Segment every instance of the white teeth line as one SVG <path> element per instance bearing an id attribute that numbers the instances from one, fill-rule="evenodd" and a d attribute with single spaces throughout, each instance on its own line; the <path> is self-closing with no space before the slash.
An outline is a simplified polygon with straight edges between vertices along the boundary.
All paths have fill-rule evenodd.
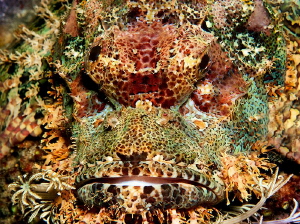
<path id="1" fill-rule="evenodd" d="M 142 181 L 134 180 L 128 180 L 130 181 L 125 181 L 118 183 L 117 183 L 113 185 L 122 186 L 151 186 L 157 184 L 157 183 L 146 182 Z"/>

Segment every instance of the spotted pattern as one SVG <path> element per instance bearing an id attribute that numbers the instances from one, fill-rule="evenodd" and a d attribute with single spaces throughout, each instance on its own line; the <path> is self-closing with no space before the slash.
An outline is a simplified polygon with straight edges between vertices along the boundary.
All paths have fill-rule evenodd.
<path id="1" fill-rule="evenodd" d="M 196 205 L 215 204 L 224 199 L 224 187 L 222 183 L 215 180 L 198 171 L 188 168 L 186 164 L 192 164 L 196 158 L 201 158 L 196 149 L 200 141 L 196 130 L 182 119 L 181 115 L 167 109 L 153 108 L 149 111 L 138 108 L 126 108 L 121 111 L 108 114 L 106 118 L 93 135 L 84 137 L 79 143 L 78 160 L 83 160 L 88 164 L 83 169 L 77 179 L 79 198 L 86 204 L 90 206 L 111 206 L 125 211 L 129 213 L 138 213 L 156 208 L 188 208 Z M 140 186 L 125 186 L 120 183 L 116 185 L 114 178 L 122 180 L 122 176 L 129 180 L 138 180 L 142 177 L 146 177 L 144 181 L 150 186 L 154 183 L 156 193 L 142 194 L 144 188 Z M 203 159 L 208 162 L 210 153 L 219 153 L 216 151 L 203 153 L 206 149 L 202 149 Z M 170 195 L 166 196 L 166 187 Z M 159 178 L 153 180 L 153 176 Z M 106 160 L 113 160 L 113 163 Z M 114 191 L 110 192 L 113 187 Z"/>
<path id="2" fill-rule="evenodd" d="M 269 186 L 271 178 L 263 170 L 271 170 L 275 165 L 259 154 L 275 147 L 281 153 L 299 162 L 297 130 L 299 125 L 299 109 L 297 101 L 299 86 L 299 63 L 297 10 L 289 10 L 294 3 L 282 3 L 265 0 L 166 1 L 122 0 L 115 1 L 103 0 L 73 1 L 71 8 L 62 1 L 42 0 L 41 6 L 36 8 L 39 19 L 34 31 L 22 26 L 17 34 L 22 40 L 13 52 L 0 51 L 0 70 L 1 110 L 0 157 L 13 156 L 23 149 L 31 149 L 32 154 L 28 154 L 26 172 L 37 172 L 30 177 L 25 176 L 9 186 L 14 192 L 12 202 L 19 205 L 29 222 L 39 216 L 49 223 L 209 223 L 228 218 L 228 213 L 222 214 L 220 208 L 237 200 L 247 203 L 251 196 L 264 197 L 263 186 Z M 8 161 L 5 165 L 18 170 L 18 164 Z M 42 158 L 37 165 L 29 158 Z M 68 14 L 60 15 L 68 9 Z"/>
<path id="3" fill-rule="evenodd" d="M 136 101 L 141 100 L 150 100 L 156 106 L 167 108 L 176 105 L 182 104 L 195 88 L 194 84 L 201 76 L 202 58 L 206 54 L 207 48 L 214 37 L 197 26 L 183 26 L 179 28 L 170 24 L 164 25 L 160 22 L 154 22 L 149 24 L 145 22 L 139 22 L 130 26 L 125 30 L 121 30 L 117 28 L 112 29 L 99 38 L 96 38 L 92 46 L 87 63 L 87 69 L 88 73 L 95 82 L 101 85 L 101 89 L 105 92 L 107 96 L 126 106 L 135 106 Z"/>

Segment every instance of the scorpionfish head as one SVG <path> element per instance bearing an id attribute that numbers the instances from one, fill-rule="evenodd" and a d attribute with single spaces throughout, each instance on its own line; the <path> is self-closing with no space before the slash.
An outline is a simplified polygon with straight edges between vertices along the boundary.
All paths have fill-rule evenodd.
<path id="1" fill-rule="evenodd" d="M 173 107 L 179 107 L 184 103 L 195 89 L 196 82 L 203 76 L 203 71 L 209 63 L 207 52 L 210 45 L 213 40 L 213 35 L 202 30 L 200 25 L 190 24 L 164 24 L 159 20 L 150 22 L 142 19 L 122 27 L 112 26 L 95 39 L 86 57 L 86 71 L 93 81 L 98 84 L 109 100 L 115 105 L 123 105 L 116 111 L 109 113 L 99 127 L 96 127 L 88 143 L 83 140 L 78 144 L 78 158 L 87 162 L 77 179 L 77 190 L 79 198 L 88 206 L 108 207 L 129 214 L 138 214 L 148 211 L 178 208 L 185 209 L 200 205 L 211 205 L 220 202 L 224 197 L 224 186 L 210 175 L 191 168 L 196 160 L 209 161 L 207 157 L 210 153 L 205 149 L 199 149 L 199 133 L 183 119 L 179 112 L 169 109 Z"/>

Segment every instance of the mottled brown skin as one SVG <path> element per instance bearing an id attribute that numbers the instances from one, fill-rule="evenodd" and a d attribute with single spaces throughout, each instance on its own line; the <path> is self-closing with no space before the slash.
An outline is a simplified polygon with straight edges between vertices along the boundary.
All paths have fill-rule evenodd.
<path id="1" fill-rule="evenodd" d="M 135 103 L 139 100 L 148 100 L 152 102 L 154 106 L 166 108 L 176 105 L 181 105 L 194 90 L 196 81 L 202 76 L 200 65 L 203 57 L 205 55 L 213 36 L 195 25 L 177 27 L 171 24 L 166 25 L 158 21 L 151 23 L 143 22 L 137 22 L 128 26 L 126 30 L 121 30 L 117 27 L 111 27 L 103 36 L 96 38 L 91 48 L 87 62 L 87 70 L 90 77 L 97 83 L 101 85 L 101 89 L 105 92 L 107 96 L 125 106 L 130 106 L 135 107 Z"/>

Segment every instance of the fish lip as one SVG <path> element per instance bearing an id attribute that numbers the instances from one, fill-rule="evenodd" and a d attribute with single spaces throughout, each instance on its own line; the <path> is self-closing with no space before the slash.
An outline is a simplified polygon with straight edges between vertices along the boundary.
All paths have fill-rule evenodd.
<path id="1" fill-rule="evenodd" d="M 123 181 L 142 181 L 149 184 L 146 186 L 157 185 L 167 185 L 165 184 L 174 185 L 178 184 L 181 185 L 188 185 L 193 186 L 196 188 L 203 188 L 215 195 L 215 199 L 208 204 L 217 204 L 225 198 L 225 190 L 224 183 L 220 179 L 216 180 L 212 177 L 208 177 L 208 176 L 195 170 L 169 163 L 154 161 L 115 161 L 111 162 L 105 163 L 92 167 L 88 167 L 83 171 L 83 175 L 79 176 L 76 180 L 76 187 L 77 191 L 86 185 L 93 184 L 101 184 L 115 186 L 127 186 L 122 184 Z M 140 168 L 142 171 L 147 169 L 147 172 L 141 172 L 137 175 L 133 174 L 135 168 Z M 114 171 L 113 167 L 117 167 L 119 168 L 117 172 L 112 172 Z M 156 173 L 163 168 L 165 172 Z M 141 185 L 130 185 L 139 187 Z M 170 176 L 170 173 L 176 175 Z M 86 173 L 89 175 L 84 175 Z"/>
<path id="2" fill-rule="evenodd" d="M 83 181 L 78 184 L 77 183 L 76 189 L 78 189 L 83 186 L 87 184 L 96 183 L 108 184 L 115 185 L 120 185 L 127 186 L 126 182 L 130 182 L 136 181 L 145 183 L 145 187 L 148 183 L 148 186 L 154 184 L 170 184 L 183 183 L 192 185 L 200 187 L 208 187 L 196 181 L 191 180 L 182 178 L 159 177 L 133 175 L 131 176 L 112 177 L 92 178 Z M 141 185 L 137 185 L 135 186 L 139 186 Z"/>
<path id="3" fill-rule="evenodd" d="M 108 208 L 112 210 L 121 210 L 127 214 L 142 214 L 143 212 L 152 211 L 159 209 L 189 209 L 198 206 L 211 206 L 220 202 L 225 198 L 225 188 L 223 184 L 211 177 L 207 177 L 206 175 L 191 169 L 173 164 L 154 161 L 142 161 L 138 162 L 128 161 L 115 161 L 97 166 L 87 167 L 83 169 L 83 173 L 76 178 L 77 186 L 77 197 L 85 206 L 89 207 Z M 142 181 L 146 183 L 142 185 L 129 185 L 123 184 L 127 181 Z M 137 168 L 141 171 L 137 173 Z"/>

